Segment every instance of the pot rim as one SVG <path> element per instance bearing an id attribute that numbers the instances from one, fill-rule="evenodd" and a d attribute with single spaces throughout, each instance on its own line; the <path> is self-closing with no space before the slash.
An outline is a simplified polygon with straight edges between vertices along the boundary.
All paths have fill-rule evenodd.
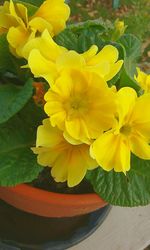
<path id="1" fill-rule="evenodd" d="M 14 187 L 0 187 L 0 198 L 9 204 L 17 208 L 30 213 L 46 217 L 70 217 L 89 213 L 107 205 L 107 203 L 95 193 L 79 194 L 64 194 L 51 192 L 34 187 L 30 186 L 27 184 L 21 184 Z"/>
<path id="2" fill-rule="evenodd" d="M 89 205 L 95 203 L 103 203 L 107 204 L 102 198 L 95 193 L 75 194 L 67 194 L 57 193 L 34 187 L 31 186 L 27 184 L 21 184 L 14 187 L 5 187 L 3 188 L 11 190 L 14 193 L 25 195 L 34 200 L 38 200 L 45 201 L 48 203 L 52 204 L 52 203 L 57 205 L 61 204 L 61 205 L 65 204 L 65 206 L 72 205 L 70 206 L 74 205 L 77 206 L 82 204 L 86 205 L 87 204 Z"/>

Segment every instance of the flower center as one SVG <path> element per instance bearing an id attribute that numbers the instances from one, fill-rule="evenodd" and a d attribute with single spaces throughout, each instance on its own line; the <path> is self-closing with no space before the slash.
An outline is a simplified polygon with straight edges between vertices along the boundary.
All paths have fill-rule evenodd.
<path id="1" fill-rule="evenodd" d="M 131 128 L 132 129 L 130 125 L 125 125 L 120 128 L 120 133 L 125 134 L 123 135 L 129 136 L 131 132 Z"/>
<path id="2" fill-rule="evenodd" d="M 82 113 L 82 114 L 88 111 L 88 104 L 86 98 L 82 96 L 76 96 L 78 97 L 73 97 L 68 100 L 65 104 L 65 109 L 70 118 L 72 117 L 76 117 L 80 114 Z"/>
<path id="3" fill-rule="evenodd" d="M 75 110 L 78 110 L 84 106 L 83 100 L 82 99 L 77 97 L 78 98 L 73 98 L 71 102 L 70 103 L 71 108 Z"/>

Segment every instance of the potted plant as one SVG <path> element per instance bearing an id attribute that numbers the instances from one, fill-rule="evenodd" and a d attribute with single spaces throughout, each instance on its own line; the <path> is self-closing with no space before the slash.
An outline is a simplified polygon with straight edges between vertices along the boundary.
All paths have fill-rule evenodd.
<path id="1" fill-rule="evenodd" d="M 69 6 L 61 0 L 31 1 L 33 0 L 15 1 L 4 2 L 0 9 L 0 99 L 1 106 L 0 119 L 0 198 L 10 204 L 24 211 L 41 216 L 52 217 L 67 217 L 89 213 L 109 204 L 123 206 L 135 206 L 146 205 L 150 203 L 150 188 L 149 184 L 150 170 L 150 148 L 149 144 L 150 126 L 150 117 L 149 113 L 150 101 L 149 87 L 150 77 L 137 68 L 137 62 L 141 55 L 140 42 L 133 34 L 125 34 L 126 27 L 123 22 L 118 20 L 113 24 L 109 21 L 105 22 L 101 19 L 65 26 L 70 14 Z"/>

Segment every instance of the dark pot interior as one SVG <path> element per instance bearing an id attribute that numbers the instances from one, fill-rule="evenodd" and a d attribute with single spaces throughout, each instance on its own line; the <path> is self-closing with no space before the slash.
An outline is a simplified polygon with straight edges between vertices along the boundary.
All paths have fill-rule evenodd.
<path id="1" fill-rule="evenodd" d="M 55 249 L 60 250 L 66 249 L 71 246 L 79 242 L 90 235 L 102 222 L 108 213 L 110 208 L 107 206 L 95 212 L 85 215 L 68 218 L 47 218 L 26 213 L 15 208 L 9 205 L 2 201 L 0 201 L 0 236 L 1 242 L 0 249 L 29 250 L 35 249 L 40 250 L 46 250 L 50 249 L 55 250 Z M 16 248 L 12 248 L 13 245 Z"/>

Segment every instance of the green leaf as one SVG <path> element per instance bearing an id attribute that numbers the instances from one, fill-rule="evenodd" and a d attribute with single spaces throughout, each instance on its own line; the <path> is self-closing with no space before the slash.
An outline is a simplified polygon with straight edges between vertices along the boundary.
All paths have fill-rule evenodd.
<path id="1" fill-rule="evenodd" d="M 4 152 L 0 154 L 0 161 L 1 159 L 0 168 L 0 186 L 14 186 L 21 183 L 30 182 L 37 177 L 40 172 L 42 171 L 42 167 L 37 164 L 37 158 L 30 149 L 26 147 L 22 148 L 18 148 L 15 151 L 15 149 L 10 152 Z"/>
<path id="2" fill-rule="evenodd" d="M 0 76 L 1 78 L 5 78 L 5 75 L 9 72 L 17 77 L 21 82 L 23 78 L 24 79 L 29 77 L 28 71 L 30 71 L 27 69 L 21 69 L 21 66 L 26 64 L 26 63 L 25 59 L 19 58 L 14 57 L 10 52 L 9 49 L 9 45 L 6 38 L 6 34 L 2 34 L 1 36 L 0 34 Z"/>
<path id="3" fill-rule="evenodd" d="M 141 54 L 141 44 L 140 40 L 133 35 L 131 34 L 125 34 L 116 42 L 120 43 L 124 48 L 124 54 L 125 59 L 124 60 L 124 64 L 122 74 L 120 80 L 119 88 L 120 87 L 128 86 L 134 88 L 137 92 L 139 89 L 139 87 L 134 79 L 134 75 L 136 71 L 137 61 L 139 58 Z"/>
<path id="4" fill-rule="evenodd" d="M 67 48 L 69 50 L 74 50 L 78 51 L 78 39 L 77 35 L 72 32 L 71 30 L 67 29 L 65 30 L 55 37 L 55 41 L 60 45 Z"/>
<path id="5" fill-rule="evenodd" d="M 136 59 L 140 57 L 141 55 L 141 43 L 139 39 L 135 36 L 132 34 L 124 34 L 117 42 L 121 44 L 122 44 L 125 49 L 126 53 L 126 55 L 129 59 L 129 57 L 136 61 Z"/>
<path id="6" fill-rule="evenodd" d="M 101 48 L 105 45 L 105 41 L 104 37 L 111 28 L 111 23 L 106 21 L 107 22 L 105 22 L 100 19 L 92 21 L 88 21 L 76 24 L 69 25 L 65 30 L 55 37 L 55 41 L 60 45 L 65 47 L 70 50 L 72 49 L 78 51 L 76 52 L 82 53 L 90 48 L 90 46 L 94 44 Z"/>
<path id="7" fill-rule="evenodd" d="M 0 125 L 0 186 L 13 186 L 22 183 L 31 181 L 37 177 L 39 173 L 43 168 L 38 165 L 36 155 L 34 155 L 30 148 L 35 145 L 36 137 L 36 131 L 37 127 L 45 116 L 43 110 L 35 106 L 33 102 L 31 102 L 26 105 L 22 111 L 12 118 L 7 122 Z"/>
<path id="8" fill-rule="evenodd" d="M 15 0 L 15 2 L 22 2 L 24 5 L 25 3 L 28 4 L 39 7 L 45 0 L 25 0 L 21 1 Z"/>
<path id="9" fill-rule="evenodd" d="M 17 71 L 16 70 L 13 60 L 13 56 L 11 54 L 9 50 L 9 46 L 6 38 L 6 34 L 2 34 L 1 36 L 0 34 L 0 73 L 3 73 L 8 71 L 13 72 Z"/>
<path id="10" fill-rule="evenodd" d="M 23 108 L 23 107 L 28 101 L 31 97 L 33 92 L 33 88 L 32 84 L 33 80 L 31 79 L 29 79 L 23 87 L 20 87 L 16 85 L 12 84 L 1 84 L 0 87 L 0 105 L 1 109 L 0 116 L 0 124 L 5 122 L 9 119 L 19 111 Z"/>
<path id="11" fill-rule="evenodd" d="M 150 203 L 150 161 L 148 161 L 142 160 L 134 156 L 132 156 L 131 165 L 131 170 L 128 172 L 126 176 L 122 173 L 116 173 L 113 171 L 107 172 L 105 171 L 101 168 L 100 167 L 95 170 L 91 171 L 89 171 L 86 177 L 91 183 L 96 193 L 98 193 L 104 200 L 113 205 L 124 206 L 134 207 L 135 206 L 146 205 Z"/>

